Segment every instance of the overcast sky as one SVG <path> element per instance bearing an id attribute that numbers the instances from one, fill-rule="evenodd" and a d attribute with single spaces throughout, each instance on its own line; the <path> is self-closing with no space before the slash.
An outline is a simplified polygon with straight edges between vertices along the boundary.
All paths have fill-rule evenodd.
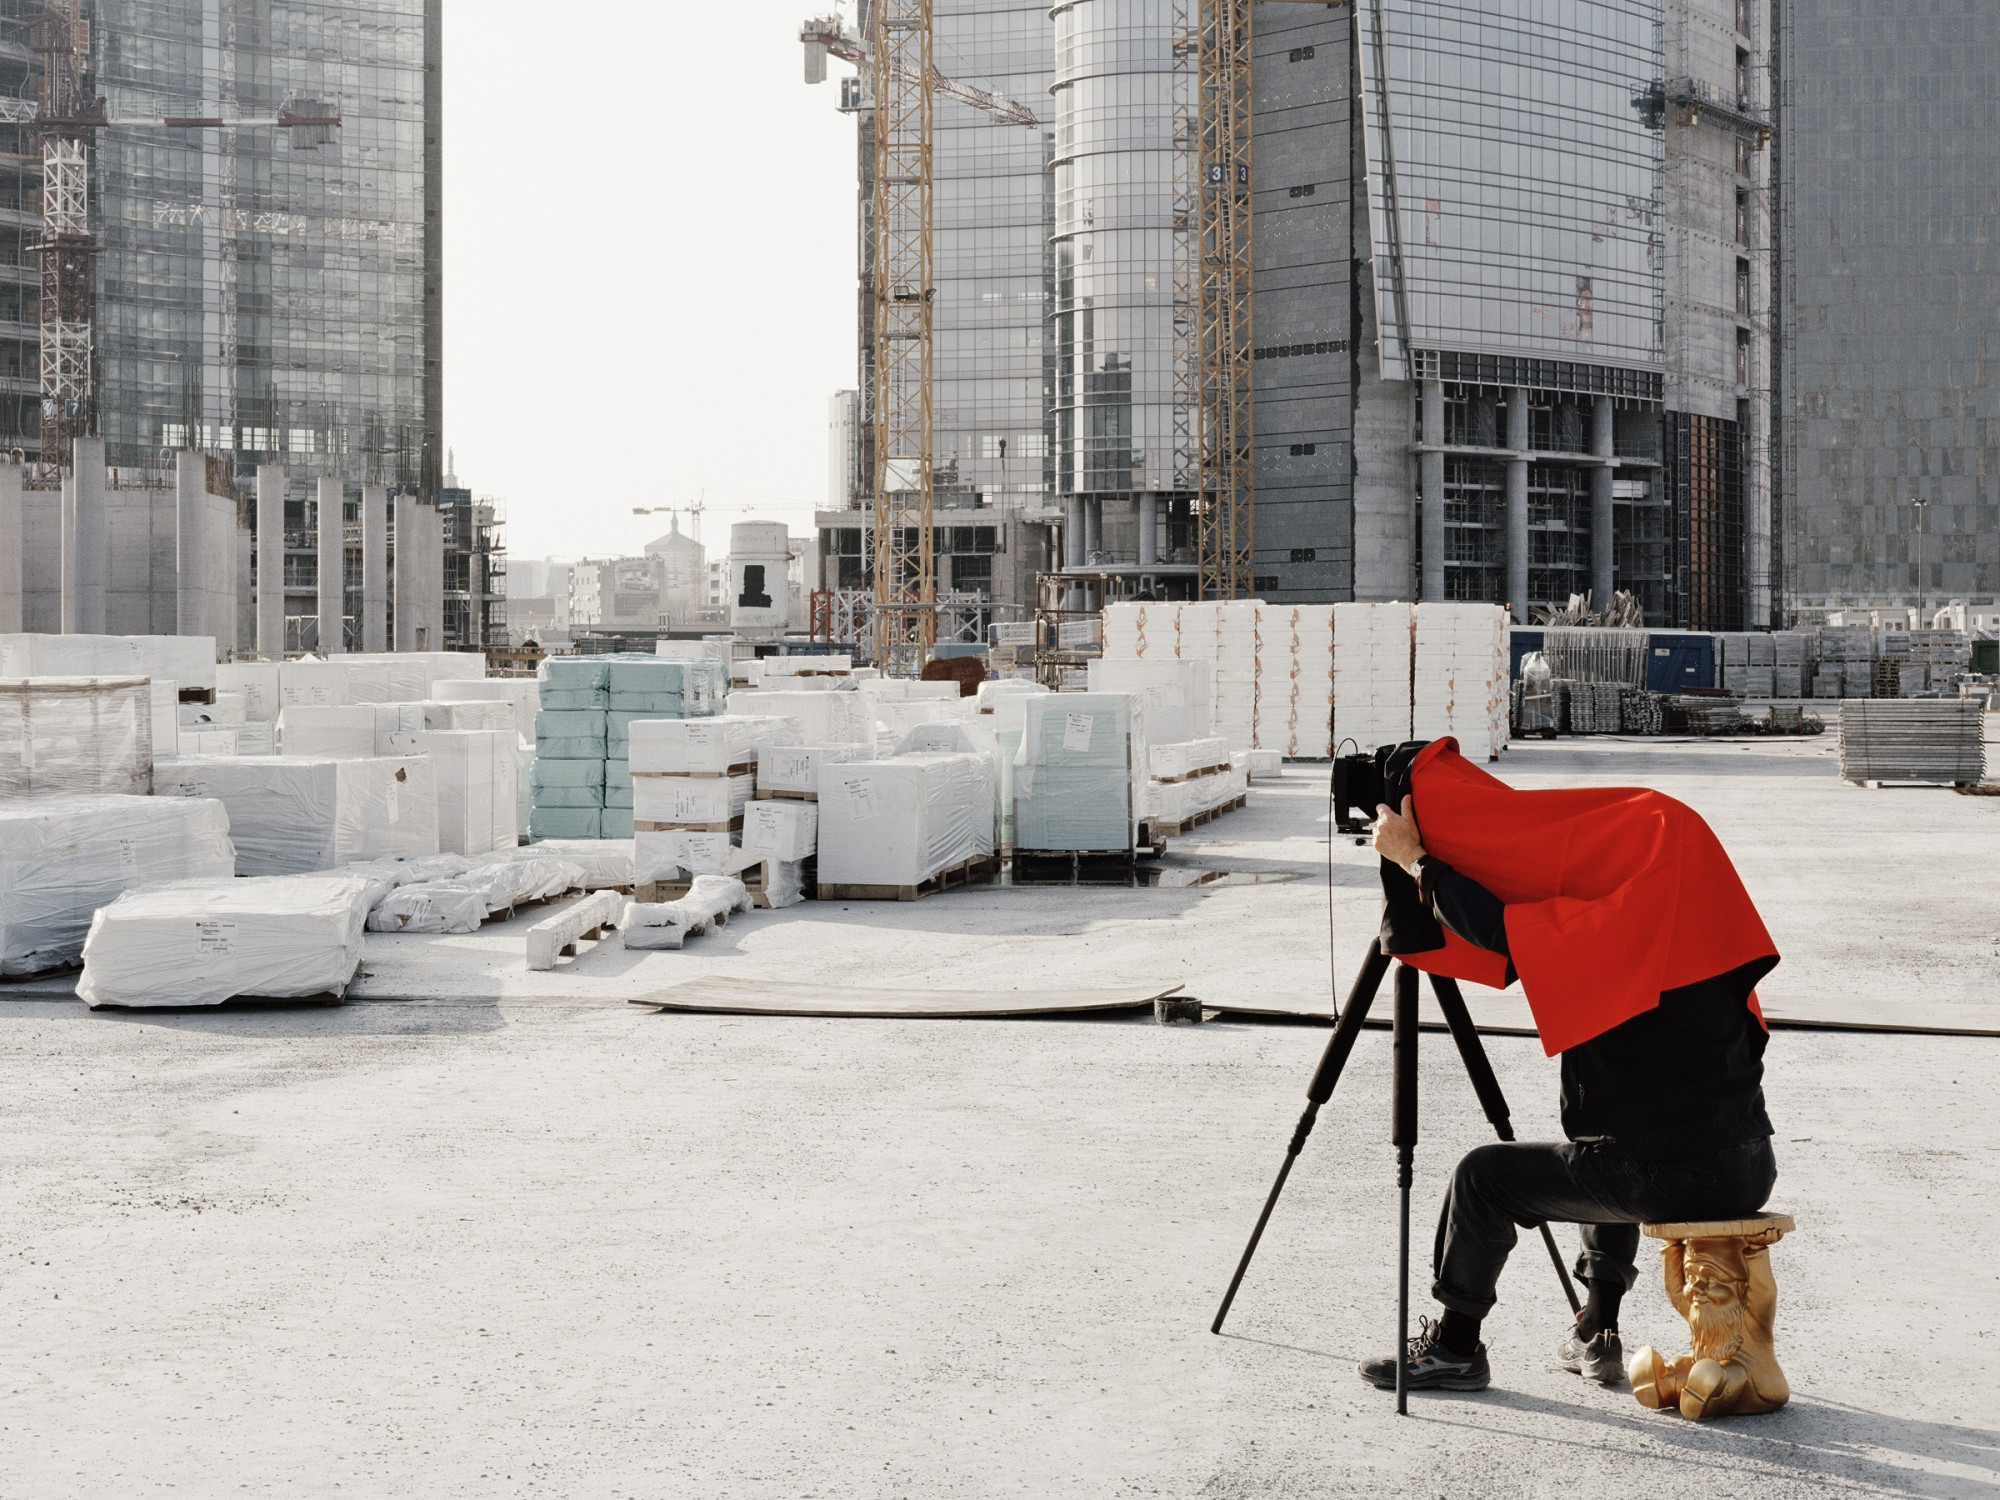
<path id="1" fill-rule="evenodd" d="M 804 86 L 798 23 L 833 7 L 824 0 L 732 0 L 702 5 L 651 0 L 589 0 L 555 11 L 519 0 L 479 0 L 445 9 L 445 434 L 462 483 L 505 502 L 509 552 L 518 557 L 627 554 L 667 528 L 667 517 L 633 517 L 633 506 L 687 505 L 706 489 L 703 541 L 721 551 L 730 520 L 782 519 L 803 533 L 826 492 L 826 408 L 831 393 L 854 384 L 854 125 L 836 109 L 838 82 Z"/>

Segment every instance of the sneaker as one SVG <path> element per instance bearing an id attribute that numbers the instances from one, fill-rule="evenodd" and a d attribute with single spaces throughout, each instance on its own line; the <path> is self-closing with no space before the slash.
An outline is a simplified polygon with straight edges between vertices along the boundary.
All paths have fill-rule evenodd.
<path id="1" fill-rule="evenodd" d="M 1606 1385 L 1617 1385 L 1624 1379 L 1625 1365 L 1620 1336 L 1615 1330 L 1604 1330 L 1586 1342 L 1573 1327 L 1559 1348 L 1558 1360 L 1565 1369 Z"/>
<path id="2" fill-rule="evenodd" d="M 1408 1340 L 1406 1387 L 1411 1390 L 1435 1389 L 1457 1391 L 1477 1391 L 1486 1389 L 1491 1379 L 1485 1344 L 1480 1343 L 1470 1355 L 1456 1355 L 1441 1344 L 1441 1324 L 1429 1318 L 1420 1319 L 1420 1333 Z M 1358 1366 L 1360 1376 L 1379 1389 L 1394 1390 L 1396 1382 L 1396 1365 L 1393 1356 L 1366 1361 Z"/>

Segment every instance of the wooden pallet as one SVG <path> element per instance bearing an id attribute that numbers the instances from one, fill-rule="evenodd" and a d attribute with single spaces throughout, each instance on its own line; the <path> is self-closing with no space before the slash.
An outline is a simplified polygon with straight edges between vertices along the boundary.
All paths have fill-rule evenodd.
<path id="1" fill-rule="evenodd" d="M 744 818 L 739 815 L 727 821 L 704 823 L 673 823 L 643 820 L 635 820 L 633 826 L 635 832 L 658 832 L 681 831 L 704 832 L 740 832 L 744 825 Z"/>
<path id="2" fill-rule="evenodd" d="M 1247 792 L 1229 802 L 1195 815 L 1181 822 L 1162 820 L 1154 824 L 1151 831 L 1156 839 L 1179 836 L 1211 821 L 1224 813 L 1242 808 L 1247 804 Z"/>
<path id="3" fill-rule="evenodd" d="M 917 885 L 858 884 L 818 882 L 817 891 L 819 900 L 886 900 L 911 901 L 952 888 L 989 883 L 1000 874 L 1001 862 L 997 856 L 980 856 L 939 872 L 936 876 Z"/>
<path id="4" fill-rule="evenodd" d="M 760 787 L 754 791 L 753 800 L 793 800 L 815 802 L 819 800 L 817 791 L 799 791 Z"/>
<path id="5" fill-rule="evenodd" d="M 1227 772 L 1231 767 L 1225 763 L 1220 765 L 1213 765 L 1196 769 L 1183 776 L 1171 777 L 1157 777 L 1151 778 L 1165 785 L 1179 784 L 1196 780 L 1211 775 Z"/>
<path id="6" fill-rule="evenodd" d="M 0 974 L 0 986 L 11 984 L 27 984 L 72 975 L 80 977 L 82 970 L 81 962 L 60 964 L 47 969 L 27 974 Z"/>
<path id="7" fill-rule="evenodd" d="M 1131 884 L 1135 878 L 1136 851 L 1132 850 L 1078 851 L 1052 850 L 1025 850 L 1016 848 L 1013 855 L 1012 871 L 1014 884 Z"/>
<path id="8" fill-rule="evenodd" d="M 753 761 L 735 764 L 723 771 L 709 770 L 673 772 L 646 772 L 634 771 L 630 773 L 633 777 L 648 777 L 694 779 L 723 779 L 743 775 L 754 774 L 757 768 L 757 762 Z"/>
<path id="9" fill-rule="evenodd" d="M 643 903 L 662 903 L 679 899 L 691 892 L 692 880 L 645 882 L 634 888 L 634 900 Z M 767 890 L 770 860 L 763 860 L 740 871 L 728 872 L 743 881 L 757 909 L 770 909 L 771 904 Z M 802 893 L 810 899 L 816 893 L 813 877 L 816 860 L 808 859 L 801 878 Z"/>

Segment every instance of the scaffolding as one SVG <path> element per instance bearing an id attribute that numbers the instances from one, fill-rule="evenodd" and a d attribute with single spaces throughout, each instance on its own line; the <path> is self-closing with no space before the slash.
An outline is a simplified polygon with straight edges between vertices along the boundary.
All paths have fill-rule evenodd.
<path id="1" fill-rule="evenodd" d="M 1253 511 L 1253 453 L 1252 0 L 1198 0 L 1196 52 L 1195 184 L 1191 244 L 1195 290 L 1195 375 L 1199 469 L 1197 490 L 1198 592 L 1203 599 L 1248 598 L 1252 591 Z"/>

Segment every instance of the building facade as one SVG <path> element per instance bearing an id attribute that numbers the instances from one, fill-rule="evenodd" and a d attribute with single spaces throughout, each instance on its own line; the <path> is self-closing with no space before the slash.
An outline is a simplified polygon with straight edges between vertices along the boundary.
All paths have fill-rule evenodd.
<path id="1" fill-rule="evenodd" d="M 2000 422 L 1993 357 L 2000 324 L 2000 80 L 2000 9 L 1985 0 L 1932 0 L 1918 7 L 1889 0 L 1777 0 L 1780 117 L 1777 227 L 1783 275 L 1776 383 L 1785 429 L 1778 460 L 1777 581 L 1783 618 L 1809 624 L 1838 609 L 1990 604 L 2000 598 Z"/>

